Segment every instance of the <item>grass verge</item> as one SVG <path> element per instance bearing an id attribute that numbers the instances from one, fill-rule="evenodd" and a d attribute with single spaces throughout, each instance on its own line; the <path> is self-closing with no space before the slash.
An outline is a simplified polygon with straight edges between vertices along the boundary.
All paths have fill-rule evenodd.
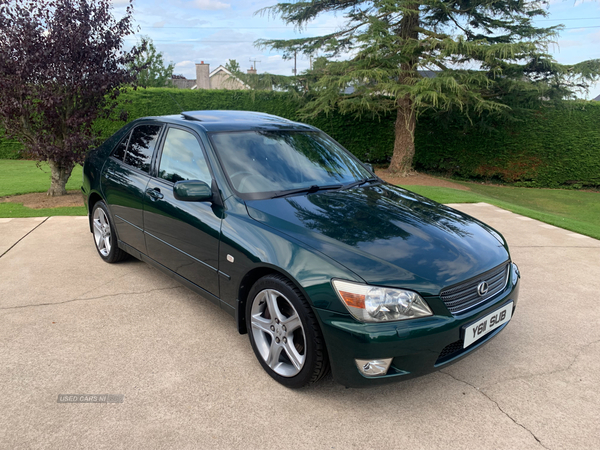
<path id="1" fill-rule="evenodd" d="M 600 193 L 570 190 L 537 189 L 482 185 L 462 182 L 461 184 L 469 187 L 472 191 L 465 191 L 448 188 L 421 186 L 401 186 L 440 203 L 472 203 L 485 202 L 524 216 L 595 238 L 600 240 Z"/>
<path id="2" fill-rule="evenodd" d="M 35 209 L 29 208 L 17 203 L 0 203 L 0 217 L 5 218 L 41 217 L 54 216 L 83 216 L 87 215 L 86 207 L 61 207 L 53 208 Z"/>

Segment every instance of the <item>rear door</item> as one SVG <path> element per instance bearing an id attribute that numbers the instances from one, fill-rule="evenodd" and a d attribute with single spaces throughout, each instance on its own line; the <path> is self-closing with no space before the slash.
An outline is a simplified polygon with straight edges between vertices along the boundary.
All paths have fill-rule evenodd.
<path id="1" fill-rule="evenodd" d="M 176 126 L 169 126 L 165 132 L 161 152 L 157 155 L 155 176 L 150 179 L 146 189 L 146 198 L 144 210 L 144 227 L 146 239 L 147 253 L 153 259 L 214 295 L 219 297 L 218 272 L 218 255 L 221 221 L 221 209 L 213 206 L 211 202 L 196 202 L 182 201 L 175 199 L 173 191 L 174 182 L 185 180 L 199 180 L 211 185 L 212 177 L 204 149 L 195 133 L 188 129 Z"/>
<path id="2" fill-rule="evenodd" d="M 102 183 L 103 193 L 113 218 L 119 239 L 142 253 L 146 253 L 145 239 L 143 232 L 143 206 L 146 188 L 150 178 L 149 174 L 153 155 L 162 127 L 158 122 L 139 124 L 118 144 L 104 166 L 102 173 Z"/>

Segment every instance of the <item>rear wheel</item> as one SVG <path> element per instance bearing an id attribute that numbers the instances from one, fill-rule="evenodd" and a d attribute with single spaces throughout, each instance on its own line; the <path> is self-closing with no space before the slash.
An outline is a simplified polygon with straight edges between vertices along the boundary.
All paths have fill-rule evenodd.
<path id="1" fill-rule="evenodd" d="M 257 281 L 250 291 L 246 308 L 246 316 L 250 325 L 249 330 L 250 341 L 257 358 L 267 373 L 277 381 L 287 387 L 298 388 L 317 381 L 327 373 L 329 366 L 327 355 L 321 330 L 312 309 L 295 285 L 281 275 L 268 275 Z"/>
<path id="2" fill-rule="evenodd" d="M 93 205 L 92 214 L 92 227 L 95 245 L 99 255 L 105 262 L 114 263 L 123 260 L 128 254 L 118 247 L 116 236 L 114 230 L 106 204 L 102 201 L 99 201 Z"/>

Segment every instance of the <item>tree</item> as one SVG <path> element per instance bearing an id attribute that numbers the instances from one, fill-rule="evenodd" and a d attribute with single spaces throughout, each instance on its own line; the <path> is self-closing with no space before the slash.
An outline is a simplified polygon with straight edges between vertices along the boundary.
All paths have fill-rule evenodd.
<path id="1" fill-rule="evenodd" d="M 243 72 L 237 60 L 231 59 L 226 63 L 225 68 L 233 74 L 237 79 L 241 81 L 253 90 L 272 90 L 275 85 L 281 90 L 285 90 L 291 92 L 298 92 L 302 89 L 296 77 L 290 77 L 268 73 L 266 72 L 259 74 L 249 73 Z"/>
<path id="2" fill-rule="evenodd" d="M 225 66 L 225 68 L 233 74 L 235 75 L 237 74 L 241 74 L 242 72 L 239 63 L 234 59 L 229 59 Z"/>
<path id="3" fill-rule="evenodd" d="M 165 87 L 168 80 L 172 79 L 173 75 L 174 65 L 172 62 L 165 66 L 164 58 L 162 52 L 157 52 L 152 40 L 147 36 L 143 36 L 138 44 L 139 48 L 145 48 L 145 50 L 139 53 L 134 60 L 129 66 L 132 70 L 138 67 L 145 67 L 138 72 L 137 85 L 145 87 Z"/>
<path id="4" fill-rule="evenodd" d="M 51 184 L 47 194 L 51 196 L 66 194 L 65 186 L 75 164 L 82 161 L 87 151 L 96 144 L 97 137 L 92 128 L 95 118 L 108 116 L 116 105 L 114 101 L 127 85 L 136 82 L 136 72 L 126 69 L 141 49 L 135 47 L 129 52 L 123 51 L 123 37 L 132 34 L 132 4 L 127 5 L 125 16 L 119 20 L 113 18 L 111 0 L 0 0 L 0 123 L 9 135 L 22 141 L 26 152 L 39 161 L 47 161 L 51 168 Z"/>
<path id="5" fill-rule="evenodd" d="M 347 24 L 340 30 L 326 35 L 288 40 L 258 40 L 256 46 L 284 51 L 284 58 L 291 58 L 296 53 L 313 54 L 317 51 L 328 59 L 315 70 L 318 79 L 310 86 L 314 95 L 303 111 L 309 117 L 338 108 L 342 113 L 366 114 L 395 114 L 395 143 L 389 171 L 405 174 L 411 171 L 414 152 L 414 132 L 418 114 L 427 109 L 462 111 L 469 118 L 486 112 L 508 115 L 517 108 L 526 108 L 572 96 L 575 89 L 586 89 L 591 82 L 598 79 L 600 60 L 593 60 L 570 66 L 559 65 L 545 50 L 561 27 L 538 28 L 533 25 L 533 18 L 548 15 L 543 8 L 546 2 L 534 0 L 380 0 L 316 0 L 281 3 L 256 12 L 277 16 L 301 29 L 318 16 L 327 13 L 343 14 Z"/>

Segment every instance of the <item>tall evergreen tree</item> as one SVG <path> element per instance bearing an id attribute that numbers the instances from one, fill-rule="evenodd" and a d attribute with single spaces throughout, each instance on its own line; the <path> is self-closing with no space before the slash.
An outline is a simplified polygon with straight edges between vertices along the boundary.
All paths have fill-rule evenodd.
<path id="1" fill-rule="evenodd" d="M 342 112 L 361 114 L 396 114 L 395 143 L 389 171 L 406 174 L 411 171 L 414 152 L 414 132 L 418 113 L 426 109 L 449 110 L 456 109 L 471 117 L 485 111 L 509 115 L 512 107 L 534 107 L 539 104 L 573 96 L 576 89 L 586 89 L 591 81 L 598 79 L 600 60 L 592 60 L 570 66 L 560 65 L 547 52 L 547 47 L 557 35 L 560 26 L 542 28 L 534 26 L 533 19 L 547 15 L 545 1 L 529 0 L 311 0 L 292 3 L 280 3 L 257 12 L 282 18 L 287 23 L 302 29 L 319 15 L 329 13 L 342 14 L 347 23 L 339 31 L 321 36 L 286 40 L 259 40 L 257 46 L 284 51 L 284 58 L 292 58 L 294 53 L 313 54 L 317 51 L 330 61 L 322 67 L 318 67 L 317 80 L 309 86 L 315 95 L 303 111 L 309 116 L 338 109 Z"/>

